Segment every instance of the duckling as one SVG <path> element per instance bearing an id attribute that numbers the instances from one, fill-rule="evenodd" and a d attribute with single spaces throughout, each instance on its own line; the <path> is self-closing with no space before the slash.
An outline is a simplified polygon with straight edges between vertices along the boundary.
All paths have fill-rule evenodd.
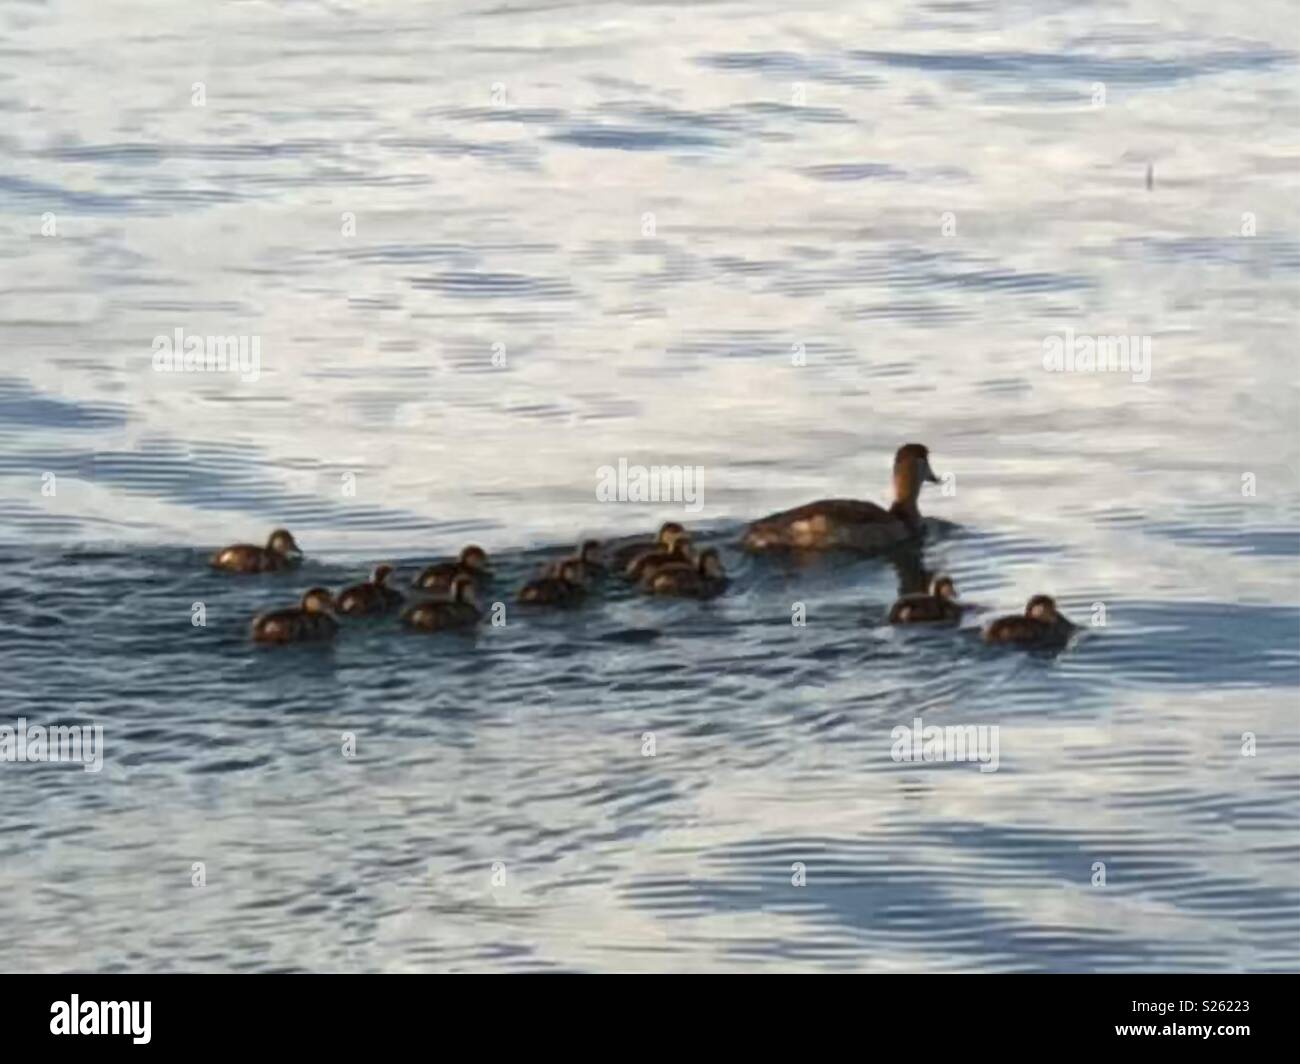
<path id="1" fill-rule="evenodd" d="M 659 546 L 635 555 L 625 568 L 625 574 L 630 581 L 637 582 L 643 579 L 650 571 L 666 564 L 681 563 L 691 563 L 690 546 L 691 540 L 689 534 L 678 527 L 665 531 L 661 530 L 661 542 Z"/>
<path id="2" fill-rule="evenodd" d="M 662 525 L 654 541 L 650 542 L 638 542 L 622 546 L 613 552 L 611 563 L 616 572 L 624 573 L 631 562 L 641 554 L 670 547 L 673 538 L 685 534 L 685 529 L 677 522 L 669 521 Z"/>
<path id="3" fill-rule="evenodd" d="M 217 551 L 210 560 L 211 568 L 240 573 L 258 573 L 288 570 L 301 563 L 302 553 L 290 532 L 284 529 L 277 529 L 271 533 L 265 548 L 247 544 L 236 544 Z"/>
<path id="4" fill-rule="evenodd" d="M 983 637 L 985 642 L 991 644 L 1007 644 L 1025 646 L 1062 646 L 1068 641 L 1076 626 L 1060 614 L 1053 599 L 1046 595 L 1038 594 L 1029 599 L 1023 615 L 1010 615 L 999 618 L 992 622 L 985 631 Z"/>
<path id="5" fill-rule="evenodd" d="M 528 583 L 519 591 L 518 600 L 521 604 L 555 606 L 572 606 L 582 601 L 586 595 L 585 580 L 581 560 L 567 559 L 559 563 L 548 567 L 543 576 Z"/>
<path id="6" fill-rule="evenodd" d="M 948 576 L 940 575 L 932 580 L 929 593 L 903 595 L 893 604 L 888 619 L 890 624 L 931 623 L 954 623 L 960 620 L 962 613 L 962 605 L 956 601 L 957 595 L 953 581 Z"/>
<path id="7" fill-rule="evenodd" d="M 920 444 L 906 444 L 896 452 L 893 469 L 894 503 L 886 510 L 873 503 L 846 499 L 821 500 L 771 515 L 751 524 L 741 541 L 744 549 L 753 552 L 794 549 L 815 550 L 842 548 L 868 552 L 885 549 L 921 536 L 923 526 L 917 503 L 924 482 L 938 483 L 938 478 L 931 469 L 927 447 Z"/>
<path id="8" fill-rule="evenodd" d="M 284 609 L 263 613 L 254 618 L 251 628 L 253 640 L 260 643 L 281 644 L 300 641 L 319 640 L 333 638 L 339 626 L 333 615 L 334 602 L 328 590 L 315 586 L 304 593 L 298 607 Z"/>
<path id="9" fill-rule="evenodd" d="M 643 580 L 642 587 L 652 594 L 671 595 L 704 599 L 714 597 L 722 593 L 729 584 L 716 549 L 708 548 L 700 553 L 693 563 L 674 563 L 661 566 Z"/>
<path id="10" fill-rule="evenodd" d="M 444 600 L 428 600 L 414 603 L 402 612 L 401 619 L 406 626 L 424 631 L 461 630 L 471 628 L 481 619 L 481 613 L 474 602 L 475 584 L 469 575 L 463 573 L 457 575 L 451 580 L 448 599 Z"/>
<path id="11" fill-rule="evenodd" d="M 472 545 L 464 547 L 456 561 L 436 563 L 425 568 L 413 581 L 412 586 L 420 589 L 439 592 L 448 592 L 455 577 L 459 575 L 466 575 L 475 583 L 489 579 L 491 575 L 488 565 L 488 555 L 479 546 Z"/>
<path id="12" fill-rule="evenodd" d="M 338 613 L 360 616 L 368 614 L 383 613 L 401 604 L 403 600 L 401 593 L 387 586 L 387 580 L 394 570 L 388 564 L 380 564 L 374 568 L 368 581 L 348 587 L 338 594 L 336 600 Z"/>

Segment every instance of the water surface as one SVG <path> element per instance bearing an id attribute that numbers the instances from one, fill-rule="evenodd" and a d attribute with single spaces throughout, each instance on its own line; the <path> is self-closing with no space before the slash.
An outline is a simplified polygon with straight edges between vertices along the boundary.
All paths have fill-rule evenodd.
<path id="1" fill-rule="evenodd" d="M 102 724 L 104 770 L 0 762 L 0 966 L 23 970 L 1295 970 L 1300 960 L 1300 492 L 1297 481 L 1297 34 L 1291 5 L 991 3 L 504 4 L 463 0 L 428 8 L 392 3 L 6 5 L 0 15 L 0 662 L 9 722 Z M 333 647 L 258 651 L 246 639 L 249 617 L 317 583 L 339 588 L 384 559 L 413 567 L 478 541 L 499 560 L 498 598 L 581 535 L 626 536 L 682 519 L 722 550 L 736 583 L 711 604 L 652 602 L 615 586 L 570 616 L 525 616 L 466 640 L 412 637 L 390 620 L 347 627 Z M 925 441 L 947 483 L 922 498 L 933 524 L 921 565 L 948 572 L 979 611 L 957 632 L 894 631 L 882 622 L 901 575 L 886 559 L 794 565 L 744 559 L 733 546 L 746 519 L 821 496 L 883 497 L 894 448 Z M 992 652 L 978 643 L 978 624 L 1051 591 L 1084 634 L 1060 656 Z M 890 730 L 914 721 L 999 726 L 999 768 L 895 763 Z M 704 508 L 596 501 L 597 469 L 621 460 L 702 467 Z M 1046 372 L 1044 338 L 1069 330 L 1151 338 L 1150 376 Z M 258 376 L 153 372 L 154 337 L 257 337 Z M 206 571 L 211 548 L 290 526 L 310 557 L 297 574 L 240 580 Z"/>

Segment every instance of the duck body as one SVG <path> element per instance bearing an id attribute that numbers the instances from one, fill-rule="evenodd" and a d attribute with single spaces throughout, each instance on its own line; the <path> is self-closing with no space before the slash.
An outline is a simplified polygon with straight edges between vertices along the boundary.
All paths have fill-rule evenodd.
<path id="1" fill-rule="evenodd" d="M 557 575 L 547 575 L 528 582 L 519 592 L 518 598 L 519 604 L 546 606 L 575 606 L 586 598 L 586 589 L 579 584 L 573 583 Z"/>
<path id="2" fill-rule="evenodd" d="M 920 537 L 923 532 L 923 522 L 917 504 L 923 483 L 938 481 L 930 466 L 927 448 L 919 444 L 906 444 L 896 452 L 893 471 L 894 503 L 887 509 L 870 502 L 842 498 L 824 499 L 770 515 L 751 524 L 742 538 L 741 545 L 747 551 L 758 553 L 773 551 L 846 549 L 866 553 L 883 551 Z"/>
<path id="3" fill-rule="evenodd" d="M 252 622 L 251 630 L 254 641 L 259 643 L 280 645 L 297 642 L 326 640 L 333 638 L 339 628 L 337 622 L 329 611 L 331 603 L 329 593 L 323 589 L 312 589 L 305 594 L 299 607 L 271 611 L 258 615 Z"/>
<path id="4" fill-rule="evenodd" d="M 402 623 L 411 629 L 430 632 L 466 630 L 474 627 L 482 617 L 481 613 L 472 600 L 474 586 L 470 577 L 461 574 L 452 581 L 449 598 L 445 600 L 428 600 L 415 603 L 405 609 L 401 615 Z"/>
<path id="5" fill-rule="evenodd" d="M 218 570 L 246 574 L 284 571 L 295 568 L 301 563 L 301 552 L 291 534 L 285 530 L 279 529 L 271 534 L 265 547 L 248 544 L 236 544 L 217 551 L 210 559 L 210 566 Z"/>
<path id="6" fill-rule="evenodd" d="M 1068 642 L 1076 627 L 1057 611 L 1054 601 L 1046 595 L 1037 595 L 1030 599 L 1023 615 L 1009 615 L 996 619 L 985 629 L 983 637 L 985 642 L 992 645 L 1011 645 L 1025 647 L 1062 647 Z"/>
<path id="7" fill-rule="evenodd" d="M 585 599 L 587 592 L 585 584 L 585 564 L 580 557 L 574 557 L 552 566 L 540 577 L 527 583 L 519 592 L 518 601 L 526 605 L 567 607 L 576 605 Z"/>
<path id="8" fill-rule="evenodd" d="M 931 592 L 903 595 L 893 604 L 888 619 L 890 624 L 939 623 L 956 623 L 962 618 L 963 606 L 955 600 L 955 590 L 950 579 L 938 576 L 933 582 Z"/>
<path id="9" fill-rule="evenodd" d="M 414 578 L 412 586 L 418 589 L 435 592 L 448 592 L 457 576 L 465 576 L 471 579 L 475 584 L 488 579 L 490 575 L 487 569 L 487 554 L 477 547 L 469 546 L 464 549 L 457 560 L 436 563 L 426 567 Z"/>
<path id="10" fill-rule="evenodd" d="M 385 613 L 401 605 L 404 599 L 400 592 L 387 586 L 387 580 L 392 571 L 389 566 L 378 566 L 368 581 L 348 587 L 338 594 L 336 600 L 338 613 L 354 616 L 360 616 Z"/>
<path id="11" fill-rule="evenodd" d="M 887 510 L 873 503 L 848 499 L 827 499 L 810 503 L 760 519 L 748 528 L 741 545 L 751 553 L 778 550 L 823 550 L 844 549 L 867 552 L 885 550 L 918 537 L 922 530 L 919 515 L 914 519 L 895 506 Z"/>
<path id="12" fill-rule="evenodd" d="M 416 603 L 406 608 L 401 615 L 402 622 L 409 628 L 425 631 L 464 630 L 476 625 L 482 614 L 473 604 L 434 600 Z"/>
<path id="13" fill-rule="evenodd" d="M 611 555 L 611 565 L 617 572 L 626 573 L 627 569 L 640 555 L 670 548 L 673 540 L 686 534 L 683 526 L 676 522 L 666 522 L 661 527 L 655 539 L 650 541 L 637 542 L 625 545 L 613 551 Z"/>
<path id="14" fill-rule="evenodd" d="M 641 587 L 650 594 L 701 599 L 713 598 L 723 593 L 729 585 L 729 580 L 723 570 L 716 551 L 709 549 L 704 551 L 692 562 L 674 562 L 658 566 L 642 579 Z"/>
<path id="15" fill-rule="evenodd" d="M 658 549 L 644 552 L 634 557 L 627 567 L 625 573 L 628 579 L 634 582 L 644 581 L 665 567 L 677 565 L 692 566 L 693 562 L 687 539 L 682 539 L 675 542 L 670 549 Z"/>

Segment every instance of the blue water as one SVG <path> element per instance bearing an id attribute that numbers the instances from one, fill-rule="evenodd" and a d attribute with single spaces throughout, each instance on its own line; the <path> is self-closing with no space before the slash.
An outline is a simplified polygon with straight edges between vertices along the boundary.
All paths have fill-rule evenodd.
<path id="1" fill-rule="evenodd" d="M 1299 40 L 1291 4 L 1023 2 L 638 4 L 320 3 L 167 6 L 112 1 L 93 5 L 13 3 L 0 8 L 0 628 L 6 723 L 101 724 L 104 769 L 0 761 L 0 968 L 7 970 L 470 970 L 1271 971 L 1300 969 L 1300 405 L 1295 350 L 1300 272 Z M 247 622 L 316 583 L 339 589 L 382 560 L 414 569 L 477 541 L 496 559 L 496 601 L 580 537 L 639 534 L 679 519 L 721 550 L 734 586 L 712 603 L 653 601 L 612 585 L 579 610 L 549 617 L 516 610 L 471 638 L 413 636 L 390 620 L 347 624 L 332 647 L 254 648 Z M 921 497 L 932 524 L 922 559 L 832 559 L 801 565 L 744 558 L 734 546 L 746 519 L 826 495 L 883 499 L 895 447 L 924 441 L 946 483 Z M 915 720 L 999 727 L 999 769 L 893 761 L 891 731 Z M 958 631 L 892 630 L 883 617 L 912 564 L 949 572 L 975 611 Z M 703 508 L 596 500 L 598 469 L 619 463 L 700 466 Z M 1082 635 L 1056 656 L 986 649 L 978 626 L 1049 592 Z M 1046 371 L 1044 339 L 1072 332 L 1150 338 L 1150 375 Z M 153 371 L 156 336 L 256 337 L 257 376 Z M 301 572 L 243 579 L 207 571 L 211 549 L 289 526 L 308 555 Z"/>

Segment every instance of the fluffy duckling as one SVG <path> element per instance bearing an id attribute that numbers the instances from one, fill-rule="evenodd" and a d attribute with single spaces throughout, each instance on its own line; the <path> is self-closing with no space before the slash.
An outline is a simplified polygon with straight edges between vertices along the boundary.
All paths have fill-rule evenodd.
<path id="1" fill-rule="evenodd" d="M 953 581 L 948 576 L 940 575 L 932 580 L 929 593 L 902 595 L 892 606 L 888 619 L 890 624 L 931 623 L 954 623 L 960 620 L 962 613 L 962 605 L 956 601 L 957 595 Z"/>
<path id="2" fill-rule="evenodd" d="M 413 581 L 412 586 L 424 590 L 439 592 L 449 592 L 453 580 L 460 575 L 466 575 L 476 584 L 491 577 L 488 565 L 488 556 L 482 548 L 471 544 L 462 550 L 456 561 L 436 563 L 425 568 Z"/>
<path id="3" fill-rule="evenodd" d="M 336 598 L 338 613 L 356 616 L 386 612 L 400 605 L 403 600 L 402 594 L 386 584 L 394 569 L 386 564 L 380 564 L 374 568 L 368 581 L 345 588 Z"/>
<path id="4" fill-rule="evenodd" d="M 984 632 L 984 642 L 991 644 L 1030 646 L 1062 646 L 1068 641 L 1076 626 L 1060 614 L 1053 599 L 1049 596 L 1040 594 L 1032 597 L 1028 602 L 1023 615 L 1010 615 L 999 618 L 992 622 Z"/>
<path id="5" fill-rule="evenodd" d="M 256 616 L 251 625 L 252 637 L 256 642 L 271 644 L 285 644 L 293 642 L 333 638 L 339 626 L 332 613 L 334 603 L 329 591 L 323 588 L 314 587 L 305 592 L 298 607 L 267 612 Z"/>
<path id="6" fill-rule="evenodd" d="M 654 541 L 629 544 L 619 548 L 613 552 L 611 562 L 613 568 L 620 573 L 625 572 L 628 567 L 640 554 L 669 548 L 674 537 L 678 537 L 685 534 L 685 530 L 681 524 L 670 520 L 662 525 Z"/>
<path id="7" fill-rule="evenodd" d="M 700 553 L 693 563 L 674 563 L 661 566 L 643 580 L 642 587 L 651 594 L 670 595 L 703 599 L 714 597 L 722 593 L 729 583 L 718 554 L 713 548 L 707 548 Z"/>
<path id="8" fill-rule="evenodd" d="M 210 560 L 211 568 L 240 573 L 258 573 L 288 570 L 301 563 L 302 553 L 290 532 L 284 529 L 277 529 L 271 533 L 265 548 L 249 544 L 236 544 L 217 551 Z"/>
<path id="9" fill-rule="evenodd" d="M 688 533 L 678 526 L 665 531 L 661 530 L 661 539 L 659 545 L 635 555 L 623 570 L 628 579 L 634 582 L 641 581 L 652 571 L 666 564 L 690 563 L 692 559 L 690 548 L 691 539 Z"/>
<path id="10" fill-rule="evenodd" d="M 411 605 L 402 612 L 401 619 L 407 627 L 424 631 L 461 630 L 471 628 L 479 621 L 482 614 L 474 602 L 475 586 L 472 577 L 462 573 L 452 578 L 449 589 L 449 597 L 445 600 L 422 601 Z"/>
<path id="11" fill-rule="evenodd" d="M 893 469 L 894 502 L 887 510 L 871 502 L 845 499 L 822 500 L 768 516 L 752 524 L 743 536 L 742 545 L 747 551 L 849 549 L 867 552 L 878 551 L 920 536 L 923 525 L 917 503 L 923 482 L 939 482 L 930 465 L 928 449 L 920 444 L 906 444 L 896 452 Z"/>
<path id="12" fill-rule="evenodd" d="M 521 604 L 555 606 L 569 606 L 578 604 L 587 596 L 581 560 L 567 559 L 548 568 L 543 576 L 528 583 L 519 591 L 518 600 Z"/>

